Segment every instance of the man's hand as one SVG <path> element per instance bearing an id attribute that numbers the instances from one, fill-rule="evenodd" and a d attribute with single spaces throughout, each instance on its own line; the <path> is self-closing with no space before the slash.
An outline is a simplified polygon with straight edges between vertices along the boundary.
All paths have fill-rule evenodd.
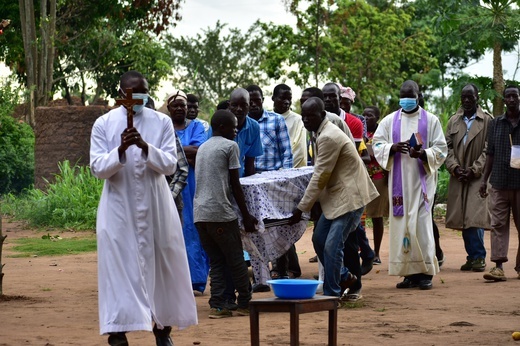
<path id="1" fill-rule="evenodd" d="M 254 217 L 248 213 L 247 215 L 243 215 L 243 223 L 245 232 L 250 233 L 256 232 L 257 231 L 256 226 L 258 224 L 258 220 Z"/>
<path id="2" fill-rule="evenodd" d="M 479 189 L 479 193 L 482 198 L 486 198 L 488 196 L 487 189 L 487 183 L 486 181 L 482 181 L 482 182 Z"/>
<path id="3" fill-rule="evenodd" d="M 301 221 L 302 211 L 297 208 L 293 210 L 293 213 L 289 219 L 288 225 L 293 225 Z"/>
<path id="4" fill-rule="evenodd" d="M 401 153 L 407 153 L 410 151 L 410 147 L 408 141 L 404 141 L 406 142 L 402 142 L 394 143 L 391 148 L 391 151 L 394 153 L 400 152 Z"/>
<path id="5" fill-rule="evenodd" d="M 458 178 L 459 181 L 465 183 L 470 181 L 474 179 L 474 172 L 470 169 L 463 169 L 462 171 L 461 169 L 460 175 Z"/>
<path id="6" fill-rule="evenodd" d="M 421 148 L 421 146 L 417 146 L 414 148 L 415 147 L 410 147 L 409 156 L 413 158 L 421 158 L 424 154 L 425 153 L 424 149 Z"/>
<path id="7" fill-rule="evenodd" d="M 120 154 L 124 153 L 131 145 L 135 145 L 143 150 L 147 155 L 148 149 L 148 145 L 142 138 L 140 134 L 135 127 L 131 127 L 133 128 L 125 129 L 121 136 L 121 144 L 119 148 Z"/>

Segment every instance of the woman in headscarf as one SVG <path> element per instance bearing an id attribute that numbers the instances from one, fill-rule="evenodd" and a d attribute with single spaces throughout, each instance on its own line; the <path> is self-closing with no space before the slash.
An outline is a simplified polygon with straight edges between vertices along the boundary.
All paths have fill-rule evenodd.
<path id="1" fill-rule="evenodd" d="M 185 154 L 189 164 L 189 170 L 186 187 L 182 191 L 182 199 L 184 204 L 183 213 L 182 211 L 184 221 L 183 230 L 190 271 L 193 290 L 203 293 L 206 286 L 209 269 L 209 259 L 202 247 L 197 230 L 193 222 L 193 202 L 195 191 L 195 160 L 198 148 L 206 139 L 204 127 L 201 122 L 187 119 L 187 97 L 185 93 L 179 90 L 169 95 L 166 100 L 167 108 L 172 120 L 176 134 L 182 143 Z"/>

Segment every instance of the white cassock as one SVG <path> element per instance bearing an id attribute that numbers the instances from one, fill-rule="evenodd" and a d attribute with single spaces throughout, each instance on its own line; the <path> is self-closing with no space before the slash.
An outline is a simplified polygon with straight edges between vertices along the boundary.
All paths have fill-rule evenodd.
<path id="1" fill-rule="evenodd" d="M 390 218 L 389 275 L 406 276 L 421 273 L 432 275 L 438 274 L 439 268 L 435 252 L 431 209 L 437 185 L 437 171 L 444 161 L 447 155 L 447 146 L 441 124 L 435 115 L 428 113 L 427 134 L 428 148 L 426 149 L 427 159 L 423 164 L 426 175 L 426 192 L 429 203 L 429 208 L 427 208 L 423 197 L 418 161 L 422 163 L 421 159 L 412 158 L 406 154 L 401 155 L 403 202 L 404 216 L 393 216 L 392 197 L 394 169 L 394 155 L 390 156 L 390 149 L 393 143 L 393 122 L 397 111 L 383 118 L 378 126 L 373 138 L 373 148 L 375 157 L 382 168 L 390 172 L 389 180 Z M 401 112 L 401 126 L 400 135 L 401 141 L 409 140 L 413 133 L 417 134 L 421 108 L 417 112 L 409 114 Z"/>
<path id="2" fill-rule="evenodd" d="M 178 214 L 165 177 L 174 173 L 177 161 L 174 130 L 170 117 L 146 108 L 134 117 L 134 124 L 144 141 L 148 143 L 148 157 L 144 156 L 142 150 L 135 145 L 128 148 L 120 163 L 117 147 L 121 144 L 121 134 L 127 126 L 126 110 L 120 106 L 97 119 L 92 129 L 90 155 L 91 172 L 97 177 L 105 180 L 97 215 L 99 314 L 101 334 L 139 330 L 152 330 L 152 320 L 161 330 L 163 326 L 176 326 L 183 328 L 197 323 L 196 303 L 193 294 L 182 230 Z"/>

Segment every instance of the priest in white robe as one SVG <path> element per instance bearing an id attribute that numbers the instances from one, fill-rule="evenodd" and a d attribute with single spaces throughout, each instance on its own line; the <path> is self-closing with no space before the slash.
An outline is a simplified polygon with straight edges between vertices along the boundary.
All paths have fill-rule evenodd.
<path id="1" fill-rule="evenodd" d="M 404 276 L 404 281 L 397 284 L 397 288 L 409 288 L 432 289 L 432 276 L 439 272 L 438 260 L 435 255 L 431 208 L 433 202 L 437 184 L 437 172 L 447 156 L 447 146 L 440 121 L 435 115 L 427 112 L 418 105 L 419 88 L 415 82 L 409 80 L 403 83 L 400 92 L 400 104 L 402 108 L 382 119 L 373 138 L 373 148 L 375 156 L 382 168 L 389 171 L 390 221 L 389 275 Z M 411 135 L 415 137 L 410 144 Z"/>
<path id="2" fill-rule="evenodd" d="M 123 105 L 98 118 L 93 127 L 91 137 L 90 162 L 92 174 L 105 181 L 97 215 L 99 314 L 101 334 L 109 334 L 109 345 L 127 345 L 125 332 L 143 330 L 154 331 L 157 345 L 171 345 L 170 332 L 172 326 L 184 328 L 197 323 L 197 311 L 192 289 L 182 230 L 178 214 L 165 177 L 174 173 L 177 161 L 176 156 L 175 135 L 170 117 L 136 104 L 134 108 L 133 127 L 127 129 L 127 112 Z M 142 75 L 134 70 L 122 75 L 120 95 L 124 96 L 127 88 L 133 88 L 133 99 L 143 99 L 143 106 L 148 96 L 148 84 Z"/>

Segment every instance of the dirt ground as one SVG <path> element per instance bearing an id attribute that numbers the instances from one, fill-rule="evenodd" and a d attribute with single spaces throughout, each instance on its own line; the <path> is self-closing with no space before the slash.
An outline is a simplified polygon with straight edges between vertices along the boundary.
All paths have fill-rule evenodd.
<path id="1" fill-rule="evenodd" d="M 508 282 L 486 283 L 481 273 L 459 271 L 460 265 L 466 261 L 461 233 L 445 229 L 441 221 L 441 244 L 446 256 L 446 261 L 440 274 L 434 277 L 434 288 L 429 291 L 395 289 L 395 285 L 401 278 L 388 276 L 387 259 L 387 235 L 385 234 L 381 253 L 383 264 L 375 267 L 363 280 L 363 302 L 352 308 L 343 308 L 338 311 L 338 345 L 505 345 L 515 343 L 510 333 L 520 330 L 520 283 L 514 270 L 514 257 L 518 246 L 517 231 L 512 229 L 509 255 L 513 260 L 504 265 Z M 76 345 L 106 345 L 106 336 L 99 336 L 97 297 L 97 277 L 96 254 L 89 254 L 53 257 L 12 258 L 12 240 L 21 237 L 38 237 L 43 234 L 23 227 L 18 223 L 4 220 L 3 231 L 8 237 L 4 246 L 4 293 L 8 299 L 0 302 L 0 346 L 36 345 L 41 346 Z M 250 345 L 249 318 L 235 317 L 217 320 L 209 320 L 209 287 L 205 294 L 196 297 L 200 324 L 181 331 L 173 331 L 173 339 L 176 346 L 201 345 Z M 260 313 L 260 336 L 262 345 L 289 345 L 289 313 Z M 300 315 L 300 345 L 327 345 L 327 312 Z M 317 265 L 307 260 L 314 255 L 310 228 L 296 245 L 305 278 L 310 278 L 317 273 Z M 154 345 L 153 334 L 146 332 L 135 332 L 128 335 L 130 345 Z M 254 294 L 253 299 L 273 296 L 272 292 Z M 489 232 L 486 232 L 486 246 L 489 254 Z M 372 231 L 367 229 L 368 236 L 372 241 Z M 72 235 L 64 232 L 63 237 Z"/>

